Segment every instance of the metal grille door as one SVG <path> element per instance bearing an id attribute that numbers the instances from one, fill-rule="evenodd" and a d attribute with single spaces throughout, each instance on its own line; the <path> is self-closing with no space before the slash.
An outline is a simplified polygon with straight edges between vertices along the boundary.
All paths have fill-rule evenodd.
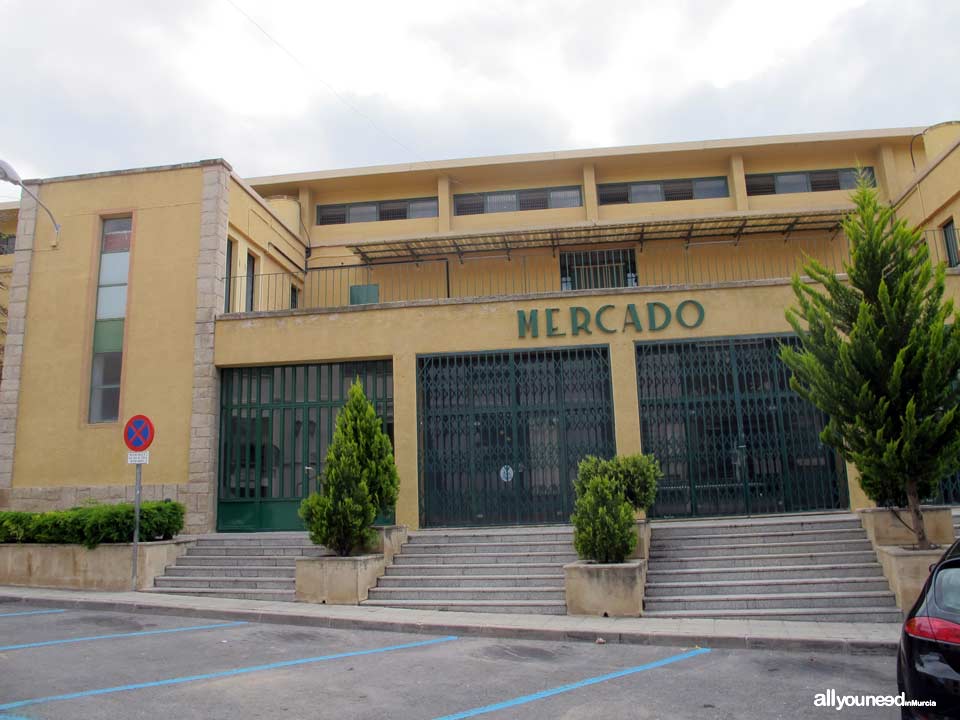
<path id="1" fill-rule="evenodd" d="M 606 346 L 567 349 L 426 356 L 418 357 L 418 391 L 421 524 L 427 526 L 503 525 L 529 523 L 567 523 L 573 508 L 573 481 L 580 458 L 588 454 L 611 456 L 615 451 L 609 360 Z"/>
<path id="2" fill-rule="evenodd" d="M 774 513 L 848 508 L 845 465 L 831 448 L 821 443 L 819 437 L 827 418 L 789 388 L 789 370 L 779 360 L 779 345 L 798 342 L 789 336 L 646 343 L 636 345 L 642 448 L 658 457 L 665 474 L 651 516 L 696 516 Z"/>
<path id="3" fill-rule="evenodd" d="M 218 530 L 298 530 L 304 528 L 297 514 L 301 500 L 317 488 L 317 480 L 322 474 L 338 411 L 346 403 L 349 387 L 358 376 L 392 440 L 393 436 L 393 393 L 392 362 L 380 361 L 245 368 L 227 368 L 222 371 L 219 477 Z"/>

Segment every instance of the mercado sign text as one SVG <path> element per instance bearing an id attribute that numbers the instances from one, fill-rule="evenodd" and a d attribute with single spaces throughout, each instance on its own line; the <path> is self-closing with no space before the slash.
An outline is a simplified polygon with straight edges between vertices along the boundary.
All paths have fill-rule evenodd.
<path id="1" fill-rule="evenodd" d="M 666 329 L 674 320 L 683 328 L 691 329 L 699 327 L 705 319 L 705 309 L 701 303 L 690 299 L 680 302 L 674 309 L 662 302 L 656 301 L 639 305 L 632 303 L 622 306 L 607 304 L 592 311 L 588 307 L 574 306 L 569 308 L 569 312 L 563 312 L 561 308 L 517 310 L 519 338 L 540 337 L 541 329 L 546 337 L 600 333 L 635 332 L 656 332 Z"/>

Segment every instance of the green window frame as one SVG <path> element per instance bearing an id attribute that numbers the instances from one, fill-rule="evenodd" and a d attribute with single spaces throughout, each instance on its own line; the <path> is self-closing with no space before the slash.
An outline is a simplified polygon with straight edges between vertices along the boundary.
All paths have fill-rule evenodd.
<path id="1" fill-rule="evenodd" d="M 132 217 L 102 219 L 100 253 L 97 278 L 97 295 L 93 339 L 88 419 L 90 424 L 118 422 L 123 362 L 123 340 L 124 336 L 132 227 Z"/>
<path id="2" fill-rule="evenodd" d="M 960 249 L 958 249 L 958 242 L 955 223 L 952 218 L 941 227 L 943 233 L 946 252 L 947 256 L 948 266 L 952 268 L 960 266 Z"/>
<path id="3" fill-rule="evenodd" d="M 379 303 L 379 284 L 370 284 L 350 285 L 349 294 L 350 305 L 375 304 Z"/>

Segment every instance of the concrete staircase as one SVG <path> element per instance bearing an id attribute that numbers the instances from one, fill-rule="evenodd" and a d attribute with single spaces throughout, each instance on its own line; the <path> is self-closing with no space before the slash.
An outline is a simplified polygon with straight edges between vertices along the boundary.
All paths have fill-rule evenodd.
<path id="1" fill-rule="evenodd" d="M 953 508 L 952 515 L 954 530 L 955 537 L 960 537 L 960 508 Z"/>
<path id="2" fill-rule="evenodd" d="M 413 532 L 363 605 L 442 610 L 509 613 L 566 614 L 562 565 L 577 559 L 572 544 L 572 528 L 567 525 L 517 528 L 468 529 Z"/>
<path id="3" fill-rule="evenodd" d="M 902 618 L 870 543 L 856 515 L 846 513 L 756 518 L 653 522 L 645 602 L 645 617 L 676 617 L 875 622 L 901 622 Z"/>
<path id="4" fill-rule="evenodd" d="M 306 533 L 298 532 L 272 533 L 225 533 L 202 536 L 174 564 L 167 567 L 163 576 L 155 578 L 155 587 L 145 592 L 211 597 L 279 601 L 295 601 L 295 561 L 297 557 L 328 555 L 330 551 L 311 543 Z"/>

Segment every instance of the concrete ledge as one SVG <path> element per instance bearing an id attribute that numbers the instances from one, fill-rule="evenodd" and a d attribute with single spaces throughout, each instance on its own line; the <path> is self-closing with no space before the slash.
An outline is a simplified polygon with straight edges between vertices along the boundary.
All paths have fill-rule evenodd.
<path id="1" fill-rule="evenodd" d="M 651 537 L 651 526 L 649 521 L 645 519 L 637 520 L 635 528 L 635 533 L 637 537 L 637 543 L 633 553 L 630 554 L 627 559 L 638 559 L 647 560 L 649 556 Z"/>
<path id="2" fill-rule="evenodd" d="M 635 560 L 622 563 L 604 564 L 581 560 L 564 566 L 564 582 L 567 611 L 569 615 L 584 615 L 608 617 L 638 617 L 642 614 L 645 580 L 646 560 Z"/>
<path id="3" fill-rule="evenodd" d="M 369 589 L 375 586 L 379 577 L 385 573 L 385 559 L 382 553 L 356 556 L 334 556 L 297 558 L 295 574 L 296 601 L 307 603 L 319 603 L 343 605 L 357 605 L 368 597 Z"/>
<path id="4" fill-rule="evenodd" d="M 101 590 L 124 591 L 131 589 L 132 544 L 103 544 L 91 550 L 79 545 L 49 544 L 1 544 L 0 549 L 0 582 L 16 586 L 58 588 L 81 590 Z M 190 539 L 178 538 L 168 541 L 140 543 L 138 562 L 138 589 L 153 588 L 155 577 L 159 575 L 195 542 Z"/>
<path id="5" fill-rule="evenodd" d="M 930 550 L 915 550 L 894 546 L 886 546 L 880 545 L 875 548 L 885 576 L 895 596 L 897 605 L 903 612 L 907 612 L 919 596 L 929 574 L 929 566 L 939 560 L 946 548 L 941 548 Z"/>
<path id="6" fill-rule="evenodd" d="M 318 605 L 126 592 L 104 593 L 0 587 L 0 603 L 27 603 L 51 607 L 145 613 L 347 629 L 361 629 L 437 635 L 451 635 L 569 642 L 574 641 L 593 642 L 602 637 L 606 642 L 661 646 L 702 647 L 833 653 L 853 655 L 864 654 L 896 655 L 900 625 L 868 623 L 819 623 L 778 621 L 573 617 L 428 611 L 377 607 Z"/>
<path id="7" fill-rule="evenodd" d="M 407 542 L 408 536 L 408 530 L 407 526 L 401 525 L 393 525 L 389 526 L 374 526 L 374 530 L 377 534 L 377 541 L 371 550 L 376 553 L 380 553 L 384 555 L 385 563 L 388 565 L 392 564 L 393 557 L 399 552 L 402 545 Z"/>
<path id="8" fill-rule="evenodd" d="M 862 525 L 874 546 L 912 545 L 917 541 L 913 531 L 897 519 L 897 515 L 908 525 L 912 525 L 912 519 L 907 508 L 896 508 L 896 516 L 890 508 L 870 508 L 857 511 Z M 921 506 L 924 524 L 928 538 L 932 543 L 945 546 L 951 545 L 955 539 L 952 514 L 952 509 L 947 506 Z"/>

